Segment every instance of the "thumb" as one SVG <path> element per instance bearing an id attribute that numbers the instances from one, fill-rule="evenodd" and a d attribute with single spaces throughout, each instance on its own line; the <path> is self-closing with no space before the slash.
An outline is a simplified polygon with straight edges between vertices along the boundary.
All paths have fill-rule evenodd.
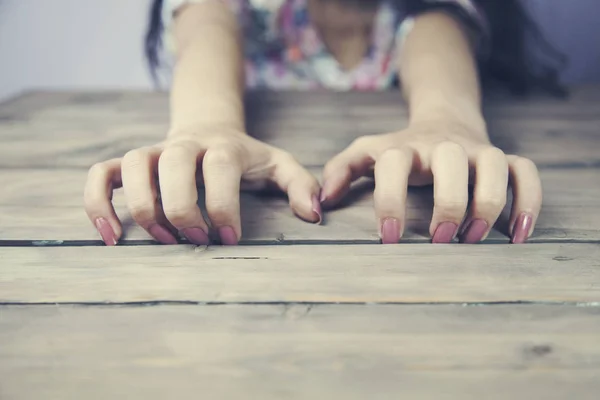
<path id="1" fill-rule="evenodd" d="M 343 151 L 331 159 L 325 166 L 323 173 L 323 188 L 320 198 L 321 203 L 326 207 L 331 207 L 339 203 L 349 190 L 352 182 L 363 176 L 367 175 L 368 171 L 374 164 L 374 160 L 370 155 L 370 151 L 373 146 L 371 137 L 361 137 L 355 141 Z"/>
<path id="2" fill-rule="evenodd" d="M 319 200 L 320 190 L 321 189 L 317 179 L 307 170 L 302 166 L 289 154 L 285 153 L 276 156 L 275 168 L 272 180 L 277 186 L 288 195 L 290 206 L 294 213 L 303 220 L 319 224 L 322 222 L 322 212 Z"/>

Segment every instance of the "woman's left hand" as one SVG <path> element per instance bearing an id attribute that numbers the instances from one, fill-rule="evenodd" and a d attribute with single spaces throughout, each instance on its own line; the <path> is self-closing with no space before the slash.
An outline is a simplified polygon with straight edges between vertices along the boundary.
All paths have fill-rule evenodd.
<path id="1" fill-rule="evenodd" d="M 531 234 L 541 207 L 542 197 L 542 188 L 536 165 L 528 159 L 513 155 L 507 155 L 491 144 L 485 132 L 445 121 L 415 124 L 400 132 L 360 137 L 346 149 L 329 161 L 325 167 L 321 201 L 325 207 L 330 207 L 340 201 L 348 191 L 352 182 L 362 176 L 375 176 L 374 204 L 382 242 L 387 244 L 400 242 L 405 225 L 405 217 L 407 186 L 434 185 L 434 207 L 430 230 L 433 243 L 449 243 L 458 235 L 463 243 L 477 243 L 486 238 L 506 204 L 508 183 L 512 186 L 513 200 L 509 227 L 512 243 L 524 243 Z M 467 214 L 469 182 L 474 184 L 473 200 Z"/>

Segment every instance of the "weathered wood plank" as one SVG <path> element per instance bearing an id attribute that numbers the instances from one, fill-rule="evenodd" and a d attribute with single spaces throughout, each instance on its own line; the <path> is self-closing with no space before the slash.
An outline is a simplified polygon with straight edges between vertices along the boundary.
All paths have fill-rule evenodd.
<path id="1" fill-rule="evenodd" d="M 173 246 L 126 246 L 114 248 L 98 247 L 1 247 L 0 302 L 15 303 L 179 301 L 210 302 L 398 302 L 406 303 L 514 301 L 600 302 L 600 246 L 596 244 L 556 244 L 517 246 L 437 246 L 408 244 L 395 246 L 350 245 L 290 246 L 194 247 L 189 245 Z"/>
<path id="2" fill-rule="evenodd" d="M 399 396 L 418 399 L 596 399 L 600 384 L 600 345 L 597 334 L 600 329 L 599 307 L 527 306 L 465 307 L 455 306 L 380 306 L 226 306 L 204 307 L 185 306 L 135 307 L 0 307 L 0 395 L 7 400 L 31 400 L 40 398 L 85 399 L 125 398 L 134 399 L 194 398 L 198 396 L 217 399 L 255 398 L 260 399 L 387 399 Z"/>
<path id="3" fill-rule="evenodd" d="M 3 143 L 0 153 L 0 167 L 88 167 L 98 161 L 120 156 L 130 149 L 150 144 L 163 139 L 168 128 L 168 109 L 167 96 L 163 93 L 128 93 L 41 93 L 21 97 L 0 107 L 0 133 Z M 356 137 L 368 134 L 382 133 L 403 128 L 407 125 L 406 111 L 398 93 L 359 93 L 340 94 L 332 93 L 274 93 L 249 96 L 249 129 L 254 136 L 290 151 L 305 165 L 322 165 L 344 148 Z M 600 166 L 600 155 L 595 151 L 600 119 L 600 106 L 581 93 L 599 91 L 599 88 L 580 88 L 569 102 L 548 99 L 491 101 L 486 109 L 490 131 L 495 143 L 506 151 L 531 158 L 541 166 Z"/>
<path id="4" fill-rule="evenodd" d="M 0 195 L 0 240 L 100 240 L 83 209 L 82 192 L 87 173 L 83 170 L 35 170 L 0 170 L 0 181 L 4 184 Z M 379 240 L 372 202 L 372 186 L 368 183 L 356 190 L 344 207 L 328 212 L 324 226 L 317 226 L 303 222 L 293 216 L 285 198 L 244 194 L 242 205 L 244 243 L 257 242 L 266 243 L 308 241 L 370 241 L 375 242 Z M 542 170 L 545 204 L 532 241 L 600 240 L 600 174 L 594 169 L 572 170 L 552 170 Z M 429 242 L 429 226 L 432 207 L 432 191 L 428 188 L 410 190 L 408 198 L 408 221 L 404 241 Z M 126 240 L 151 240 L 150 236 L 131 221 L 125 206 L 125 200 L 121 191 L 117 191 L 114 200 L 118 212 L 126 223 Z M 505 214 L 488 239 L 489 242 L 507 242 L 506 215 L 509 210 L 507 205 Z M 316 176 L 320 174 L 319 169 L 312 169 Z"/>

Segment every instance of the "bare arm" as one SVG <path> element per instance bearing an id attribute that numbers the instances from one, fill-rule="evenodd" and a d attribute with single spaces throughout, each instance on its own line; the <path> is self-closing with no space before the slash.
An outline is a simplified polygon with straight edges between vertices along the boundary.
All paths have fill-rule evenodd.
<path id="1" fill-rule="evenodd" d="M 241 38 L 235 17 L 223 2 L 215 1 L 208 1 L 204 3 L 188 5 L 179 10 L 175 18 L 174 30 L 177 52 L 177 61 L 174 73 L 171 95 L 171 118 L 172 132 L 184 131 L 200 126 L 229 128 L 239 131 L 244 131 L 242 92 L 244 87 Z"/>
<path id="2" fill-rule="evenodd" d="M 111 202 L 113 189 L 123 185 L 129 211 L 134 220 L 157 241 L 164 244 L 176 244 L 178 234 L 185 236 L 189 242 L 199 245 L 210 244 L 210 230 L 226 245 L 236 245 L 242 236 L 239 194 L 242 184 L 259 189 L 274 184 L 287 194 L 293 212 L 306 221 L 321 222 L 321 209 L 317 199 L 320 188 L 317 180 L 288 153 L 263 143 L 247 135 L 244 128 L 243 95 L 244 83 L 241 40 L 236 19 L 222 1 L 210 0 L 199 4 L 190 4 L 179 9 L 175 18 L 174 32 L 177 51 L 177 58 L 171 94 L 171 128 L 166 140 L 154 145 L 131 150 L 124 157 L 99 163 L 90 169 L 84 196 L 87 214 L 107 245 L 116 245 L 124 230 Z M 201 175 L 205 191 L 206 214 L 210 220 L 210 227 L 198 206 L 197 183 Z"/>
<path id="3" fill-rule="evenodd" d="M 399 54 L 400 79 L 410 110 L 409 126 L 405 129 L 381 135 L 367 136 L 358 139 L 326 165 L 324 173 L 323 196 L 331 203 L 338 202 L 348 190 L 351 180 L 374 171 L 375 180 L 374 201 L 382 243 L 397 243 L 402 236 L 406 223 L 406 189 L 408 185 L 426 185 L 434 183 L 434 209 L 429 230 L 434 243 L 450 243 L 457 235 L 463 243 L 476 243 L 485 239 L 496 222 L 506 203 L 509 178 L 514 193 L 509 233 L 513 243 L 523 243 L 531 234 L 541 206 L 541 185 L 535 165 L 529 160 L 512 155 L 507 155 L 490 143 L 481 109 L 481 96 L 474 54 L 465 31 L 457 20 L 441 12 L 430 12 L 418 17 Z M 473 200 L 469 206 L 469 183 L 474 183 Z"/>
<path id="4" fill-rule="evenodd" d="M 485 127 L 480 105 L 481 97 L 473 50 L 465 31 L 455 19 L 443 13 L 435 12 L 416 17 L 414 26 L 402 48 L 400 56 L 400 76 L 405 97 L 409 103 L 411 123 L 441 119 L 450 119 L 485 133 Z"/>

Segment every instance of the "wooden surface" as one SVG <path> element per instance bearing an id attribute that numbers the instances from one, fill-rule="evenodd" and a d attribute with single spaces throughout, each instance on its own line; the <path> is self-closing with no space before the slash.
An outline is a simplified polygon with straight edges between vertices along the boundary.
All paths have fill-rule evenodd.
<path id="1" fill-rule="evenodd" d="M 119 399 L 193 399 L 199 397 L 213 399 L 420 399 L 596 399 L 600 388 L 599 307 L 527 305 L 516 306 L 465 307 L 450 305 L 395 306 L 391 305 L 333 306 L 282 305 L 254 306 L 185 306 L 165 305 L 156 307 L 93 307 L 47 306 L 5 308 L 0 315 L 0 369 L 2 398 Z"/>
<path id="2" fill-rule="evenodd" d="M 180 246 L 125 246 L 114 249 L 103 247 L 85 248 L 84 254 L 81 247 L 52 247 L 0 248 L 0 259 L 13 260 L 11 265 L 4 266 L 0 278 L 0 303 L 126 303 L 164 301 L 209 303 L 280 303 L 285 302 L 348 303 L 521 302 L 600 302 L 600 247 L 596 244 L 573 244 L 512 246 L 488 245 L 474 246 L 466 252 L 464 246 L 442 246 L 433 252 L 429 244 L 406 244 L 401 246 L 348 245 L 243 246 L 236 248 Z"/>
<path id="3" fill-rule="evenodd" d="M 121 247 L 102 247 L 82 208 L 82 191 L 88 167 L 94 162 L 121 155 L 132 148 L 162 139 L 169 125 L 166 94 L 136 93 L 30 93 L 0 104 L 0 399 L 150 399 L 179 398 L 336 399 L 393 398 L 438 399 L 597 399 L 600 383 L 600 87 L 576 87 L 568 102 L 544 98 L 525 100 L 489 99 L 484 107 L 493 141 L 506 151 L 532 158 L 539 165 L 544 189 L 544 207 L 530 245 L 509 246 L 503 217 L 484 245 L 430 245 L 427 233 L 432 205 L 430 188 L 409 191 L 406 242 L 395 246 L 379 246 L 371 199 L 372 182 L 360 183 L 345 206 L 327 214 L 324 226 L 309 225 L 293 217 L 283 197 L 243 194 L 244 246 L 234 247 L 157 246 L 129 219 L 121 191 L 114 198 L 127 232 Z M 318 176 L 324 163 L 358 136 L 403 128 L 407 114 L 398 94 L 283 93 L 248 96 L 248 128 L 257 138 L 287 149 Z"/>

